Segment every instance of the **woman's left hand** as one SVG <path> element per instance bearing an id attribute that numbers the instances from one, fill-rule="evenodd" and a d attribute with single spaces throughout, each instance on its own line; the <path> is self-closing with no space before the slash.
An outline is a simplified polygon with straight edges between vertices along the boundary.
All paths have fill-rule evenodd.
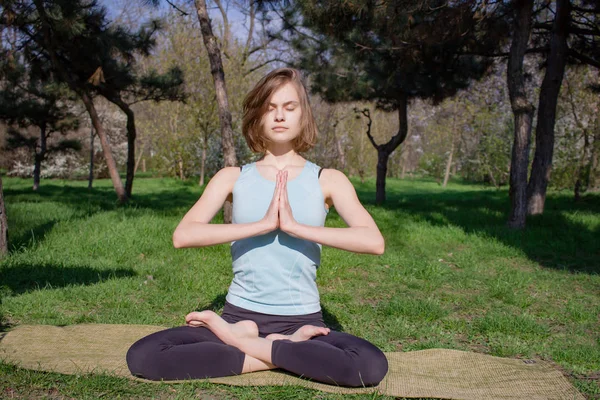
<path id="1" fill-rule="evenodd" d="M 283 184 L 280 196 L 279 205 L 279 229 L 284 232 L 285 232 L 291 236 L 295 236 L 293 233 L 294 228 L 297 224 L 296 220 L 294 219 L 291 207 L 289 203 L 287 192 L 287 185 L 288 171 L 280 172 L 278 179 L 282 179 L 282 184 Z"/>

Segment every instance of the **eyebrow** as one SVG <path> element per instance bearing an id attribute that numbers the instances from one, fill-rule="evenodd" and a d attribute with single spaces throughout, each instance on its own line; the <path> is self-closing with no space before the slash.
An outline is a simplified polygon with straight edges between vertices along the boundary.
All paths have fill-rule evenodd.
<path id="1" fill-rule="evenodd" d="M 284 103 L 283 104 L 284 107 L 291 104 L 294 105 L 299 105 L 299 102 L 295 101 L 288 101 Z M 271 102 L 270 101 L 269 106 L 276 106 L 277 104 Z"/>

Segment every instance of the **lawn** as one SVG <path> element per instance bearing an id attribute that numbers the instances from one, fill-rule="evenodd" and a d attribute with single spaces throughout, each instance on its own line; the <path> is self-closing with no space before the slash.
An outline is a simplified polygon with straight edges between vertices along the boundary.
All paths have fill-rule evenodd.
<path id="1" fill-rule="evenodd" d="M 587 195 L 576 205 L 570 192 L 549 192 L 544 215 L 529 219 L 526 231 L 514 232 L 505 227 L 509 204 L 507 191 L 454 182 L 444 189 L 430 180 L 388 180 L 386 204 L 375 205 L 375 181 L 353 181 L 362 202 L 373 216 L 387 241 L 383 256 L 358 255 L 324 247 L 318 278 L 325 321 L 332 327 L 367 339 L 386 351 L 407 351 L 431 348 L 450 348 L 507 357 L 552 360 L 588 398 L 600 398 L 600 194 Z M 156 178 L 136 179 L 133 200 L 128 206 L 118 206 L 110 181 L 96 181 L 93 191 L 87 190 L 87 182 L 44 180 L 38 193 L 31 192 L 31 180 L 3 178 L 9 225 L 10 254 L 0 263 L 0 315 L 3 331 L 20 324 L 124 323 L 175 326 L 182 324 L 184 314 L 195 309 L 221 310 L 232 275 L 228 244 L 199 249 L 173 249 L 170 235 L 185 212 L 198 198 L 202 189 L 192 182 Z M 342 398 L 295 387 L 238 388 L 198 382 L 174 385 L 154 385 L 106 376 L 70 376 L 26 371 L 0 362 L 0 397 L 96 398 L 100 396 L 132 398 L 187 398 L 200 395 L 215 398 Z M 326 226 L 345 226 L 333 209 L 328 216 Z"/>

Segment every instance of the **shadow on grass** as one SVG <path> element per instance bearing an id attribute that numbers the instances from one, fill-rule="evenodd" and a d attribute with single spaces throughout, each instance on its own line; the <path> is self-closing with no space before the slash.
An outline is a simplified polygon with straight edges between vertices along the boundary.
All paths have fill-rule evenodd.
<path id="1" fill-rule="evenodd" d="M 583 218 L 591 213 L 600 216 L 600 194 L 589 194 L 583 197 L 581 202 L 575 203 L 570 196 L 553 193 L 547 198 L 544 214 L 539 216 L 530 216 L 527 220 L 527 229 L 520 231 L 509 229 L 506 224 L 510 209 L 509 197 L 506 190 L 463 190 L 451 188 L 447 190 L 415 187 L 408 182 L 403 189 L 403 181 L 395 181 L 392 189 L 388 191 L 386 203 L 382 205 L 375 205 L 375 189 L 365 184 L 357 186 L 357 192 L 363 203 L 382 208 L 390 212 L 385 218 L 396 220 L 410 218 L 414 220 L 426 222 L 434 226 L 458 226 L 467 233 L 481 235 L 495 239 L 511 247 L 520 249 L 532 260 L 547 268 L 594 274 L 600 274 L 600 228 L 577 221 L 571 216 L 579 214 Z M 381 221 L 385 227 L 386 221 Z"/>
<path id="2" fill-rule="evenodd" d="M 90 216 L 97 212 L 121 209 L 146 209 L 168 214 L 177 215 L 181 214 L 180 208 L 190 207 L 198 200 L 201 190 L 197 187 L 182 184 L 171 187 L 163 187 L 149 193 L 135 193 L 127 204 L 123 205 L 119 204 L 112 188 L 103 187 L 89 189 L 82 187 L 71 186 L 58 184 L 47 183 L 36 192 L 23 188 L 4 188 L 4 194 L 8 202 L 16 201 L 20 203 L 27 202 L 39 203 L 41 201 L 49 201 L 62 203 L 78 211 L 78 215 L 85 216 Z"/>
<path id="3" fill-rule="evenodd" d="M 157 191 L 136 193 L 126 205 L 118 204 L 114 191 L 111 187 L 102 187 L 90 189 L 83 187 L 71 186 L 46 182 L 37 192 L 33 192 L 29 187 L 4 187 L 4 195 L 8 204 L 15 203 L 23 204 L 31 203 L 54 202 L 64 204 L 74 211 L 68 219 L 85 219 L 99 213 L 120 210 L 128 214 L 139 214 L 147 211 L 156 212 L 162 215 L 182 217 L 189 208 L 196 202 L 202 190 L 198 186 L 178 182 L 168 185 L 155 187 Z M 11 234 L 10 229 L 12 217 L 9 211 L 9 252 L 13 253 L 33 246 L 43 240 L 60 218 L 48 221 L 38 225 L 34 225 L 35 221 L 31 221 L 32 226 L 19 226 L 19 234 Z"/>
<path id="4" fill-rule="evenodd" d="M 43 241 L 45 237 L 53 228 L 57 221 L 55 220 L 49 221 L 28 229 L 24 231 L 19 235 L 9 235 L 8 239 L 10 251 L 11 253 L 27 247 L 37 242 Z"/>
<path id="5" fill-rule="evenodd" d="M 218 295 L 208 304 L 199 306 L 195 311 L 210 310 L 217 312 L 223 309 L 226 301 L 226 292 Z M 341 332 L 345 330 L 335 315 L 331 314 L 322 304 L 322 313 L 324 321 L 327 326 L 333 330 Z"/>
<path id="6" fill-rule="evenodd" d="M 0 287 L 3 297 L 21 294 L 28 291 L 40 289 L 50 289 L 64 287 L 74 285 L 91 285 L 111 279 L 118 278 L 129 277 L 137 275 L 134 270 L 121 268 L 115 269 L 97 269 L 90 267 L 73 267 L 61 265 L 44 264 L 40 265 L 21 265 L 17 264 L 4 267 L 0 270 Z"/>
<path id="7" fill-rule="evenodd" d="M 451 185 L 445 189 L 432 185 L 432 181 L 415 179 L 403 181 L 389 178 L 387 188 L 387 202 L 382 205 L 375 205 L 375 180 L 368 180 L 363 184 L 354 182 L 359 197 L 364 204 L 373 206 L 390 212 L 376 218 L 381 227 L 397 225 L 399 220 L 408 218 L 438 226 L 456 226 L 471 234 L 485 235 L 514 248 L 520 249 L 532 260 L 548 268 L 596 274 L 600 273 L 600 239 L 600 229 L 578 221 L 572 214 L 600 214 L 600 194 L 586 194 L 579 203 L 574 203 L 571 196 L 551 192 L 547 199 L 544 216 L 528 217 L 527 228 L 523 231 L 515 231 L 506 227 L 510 206 L 507 190 L 482 190 L 480 185 Z M 183 216 L 198 198 L 202 190 L 195 183 L 166 180 L 149 180 L 142 185 L 140 181 L 129 205 L 119 205 L 112 187 L 99 187 L 88 191 L 87 187 L 47 182 L 35 194 L 28 186 L 10 185 L 4 189 L 7 202 L 31 202 L 52 201 L 64 203 L 76 211 L 75 217 L 86 218 L 96 213 L 115 210 L 124 210 L 128 213 L 136 214 L 147 210 L 169 216 Z M 42 239 L 52 229 L 53 221 L 36 227 L 21 229 L 25 231 L 33 230 Z M 12 250 L 30 244 L 30 233 L 9 243 Z M 336 214 L 334 208 L 330 217 Z"/>

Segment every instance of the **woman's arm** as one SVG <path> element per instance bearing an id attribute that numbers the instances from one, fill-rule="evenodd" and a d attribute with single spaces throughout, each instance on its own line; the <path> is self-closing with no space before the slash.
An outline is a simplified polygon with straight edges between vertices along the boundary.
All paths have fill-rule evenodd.
<path id="1" fill-rule="evenodd" d="M 281 229 L 293 236 L 332 247 L 354 252 L 380 255 L 384 253 L 385 247 L 385 241 L 373 219 L 360 202 L 350 181 L 342 172 L 332 169 L 323 169 L 320 179 L 325 199 L 330 198 L 338 213 L 347 224 L 349 228 L 316 227 L 297 223 L 291 216 L 291 207 L 289 210 L 290 216 L 280 216 Z M 283 204 L 280 209 L 289 207 L 285 185 L 282 191 Z"/>
<path id="2" fill-rule="evenodd" d="M 173 244 L 175 248 L 196 247 L 201 247 L 225 243 L 267 233 L 278 227 L 277 211 L 278 207 L 278 201 L 273 200 L 265 216 L 262 220 L 253 223 L 239 224 L 210 224 L 211 220 L 221 208 L 228 196 L 232 193 L 233 187 L 240 173 L 239 167 L 227 167 L 222 169 L 211 179 L 200 198 L 190 210 L 185 215 L 173 233 Z M 277 184 L 274 195 L 278 200 L 281 186 Z"/>

